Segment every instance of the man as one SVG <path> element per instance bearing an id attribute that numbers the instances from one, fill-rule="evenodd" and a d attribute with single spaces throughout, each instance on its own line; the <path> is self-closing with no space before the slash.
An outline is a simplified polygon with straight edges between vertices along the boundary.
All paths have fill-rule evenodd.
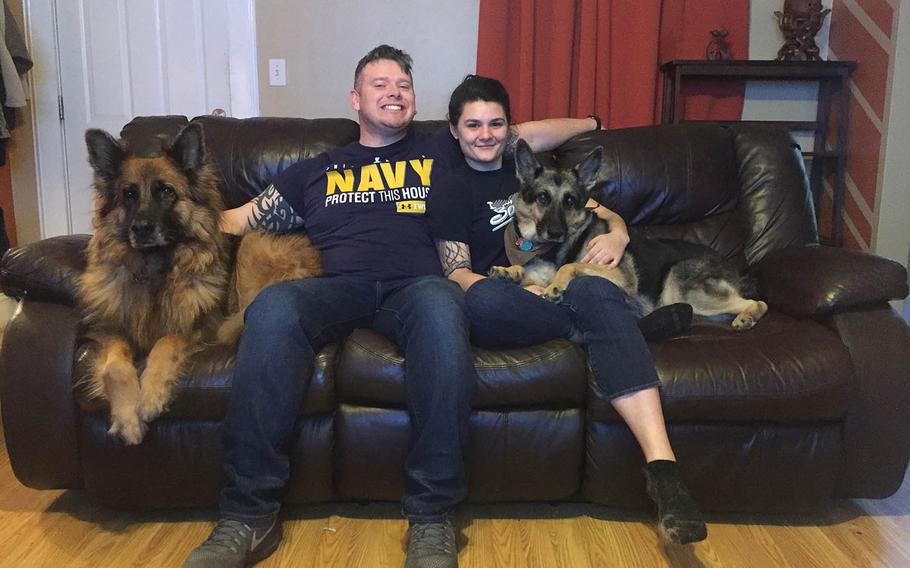
<path id="1" fill-rule="evenodd" d="M 280 544 L 279 495 L 290 474 L 286 446 L 313 371 L 314 355 L 327 343 L 340 340 L 357 327 L 370 327 L 394 341 L 404 354 L 406 390 L 413 438 L 407 460 L 403 510 L 410 523 L 406 568 L 457 566 L 455 539 L 450 517 L 454 507 L 467 493 L 462 450 L 467 440 L 470 401 L 475 382 L 463 296 L 457 285 L 442 278 L 434 245 L 424 222 L 425 202 L 434 178 L 464 158 L 447 129 L 428 135 L 408 132 L 416 111 L 409 55 L 385 44 L 370 51 L 357 65 L 350 101 L 360 120 L 360 141 L 296 164 L 279 174 L 265 191 L 245 205 L 223 213 L 222 229 L 237 234 L 251 229 L 286 231 L 303 228 L 321 253 L 326 277 L 281 283 L 265 289 L 247 309 L 244 332 L 239 345 L 224 436 L 226 485 L 220 495 L 221 518 L 208 539 L 189 556 L 184 567 L 247 566 L 268 557 Z M 546 149 L 595 126 L 594 119 L 557 119 L 517 126 L 517 133 L 538 149 Z"/>

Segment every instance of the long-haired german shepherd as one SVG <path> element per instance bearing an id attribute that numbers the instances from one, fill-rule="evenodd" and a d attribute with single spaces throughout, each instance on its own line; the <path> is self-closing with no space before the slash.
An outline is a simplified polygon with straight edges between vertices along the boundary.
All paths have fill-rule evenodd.
<path id="1" fill-rule="evenodd" d="M 109 400 L 112 432 L 128 444 L 140 444 L 148 424 L 166 408 L 187 358 L 217 335 L 222 342 L 233 343 L 243 328 L 240 313 L 224 321 L 229 289 L 233 285 L 235 297 L 229 302 L 242 311 L 262 288 L 272 282 L 320 275 L 322 270 L 318 254 L 304 235 L 276 237 L 254 233 L 245 236 L 237 253 L 237 275 L 231 276 L 232 241 L 219 230 L 219 214 L 224 208 L 212 167 L 206 162 L 202 126 L 191 122 L 160 155 L 140 158 L 103 130 L 88 130 L 86 136 L 89 158 L 95 174 L 96 204 L 86 270 L 79 283 L 78 292 L 90 336 L 100 343 L 89 390 Z"/>
<path id="2" fill-rule="evenodd" d="M 494 267 L 489 276 L 513 279 L 525 285 L 534 284 L 545 287 L 544 296 L 553 300 L 560 299 L 570 280 L 578 275 L 593 275 L 607 278 L 641 301 L 643 311 L 647 312 L 656 307 L 681 302 L 690 304 L 695 315 L 711 316 L 723 314 L 735 314 L 731 327 L 740 330 L 750 329 L 768 311 L 766 302 L 745 298 L 751 294 L 752 283 L 729 263 L 709 247 L 678 240 L 649 238 L 634 231 L 619 266 L 611 269 L 601 265 L 580 263 L 590 239 L 609 231 L 608 224 L 584 207 L 597 183 L 603 152 L 598 146 L 570 171 L 541 167 L 526 142 L 519 140 L 515 155 L 520 191 L 513 199 L 515 232 L 524 240 L 542 246 L 541 252 L 524 266 Z"/>

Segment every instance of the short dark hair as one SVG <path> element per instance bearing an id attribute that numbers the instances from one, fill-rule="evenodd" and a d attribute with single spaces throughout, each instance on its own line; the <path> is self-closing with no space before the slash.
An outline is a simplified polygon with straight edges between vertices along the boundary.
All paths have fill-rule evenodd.
<path id="1" fill-rule="evenodd" d="M 508 122 L 511 123 L 510 99 L 507 91 L 503 84 L 497 79 L 477 75 L 469 74 L 464 79 L 461 84 L 456 87 L 451 96 L 448 107 L 448 117 L 450 124 L 456 127 L 465 106 L 468 102 L 480 101 L 498 103 L 502 106 Z"/>
<path id="2" fill-rule="evenodd" d="M 411 56 L 402 50 L 383 44 L 372 49 L 364 56 L 359 61 L 355 70 L 354 79 L 354 87 L 357 88 L 360 75 L 365 66 L 370 63 L 379 60 L 390 60 L 396 62 L 407 75 L 413 79 L 411 70 L 413 63 Z"/>

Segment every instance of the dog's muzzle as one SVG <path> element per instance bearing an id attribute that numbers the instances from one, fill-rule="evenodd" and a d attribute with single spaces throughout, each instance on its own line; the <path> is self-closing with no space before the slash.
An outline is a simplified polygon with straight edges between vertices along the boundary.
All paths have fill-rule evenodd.
<path id="1" fill-rule="evenodd" d="M 564 223 L 560 223 L 559 220 L 548 220 L 546 219 L 537 225 L 537 230 L 538 240 L 541 242 L 560 242 L 564 241 L 567 233 L 567 227 Z"/>
<path id="2" fill-rule="evenodd" d="M 129 237 L 132 248 L 147 248 L 161 246 L 166 244 L 162 233 L 156 224 L 148 221 L 140 221 L 136 220 L 130 226 Z"/>

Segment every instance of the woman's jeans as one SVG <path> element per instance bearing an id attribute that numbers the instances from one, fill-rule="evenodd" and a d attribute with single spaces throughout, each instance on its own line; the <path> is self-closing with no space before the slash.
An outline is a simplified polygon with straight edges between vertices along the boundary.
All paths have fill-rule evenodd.
<path id="1" fill-rule="evenodd" d="M 551 302 L 508 280 L 490 278 L 478 281 L 470 287 L 465 297 L 470 318 L 472 343 L 491 348 L 531 346 L 556 338 L 567 338 L 586 346 L 597 395 L 611 400 L 627 394 L 660 385 L 647 345 L 637 326 L 637 317 L 626 293 L 610 281 L 595 276 L 580 276 L 571 281 L 559 303 Z"/>
<path id="2" fill-rule="evenodd" d="M 403 501 L 404 514 L 413 522 L 442 521 L 467 493 L 463 449 L 467 441 L 470 402 L 476 382 L 469 341 L 469 325 L 463 294 L 456 284 L 440 277 L 428 276 L 381 282 L 339 277 L 307 279 L 276 284 L 265 289 L 248 308 L 235 366 L 231 396 L 224 432 L 226 486 L 220 491 L 221 516 L 253 524 L 267 522 L 278 513 L 282 490 L 289 478 L 288 445 L 313 372 L 315 355 L 326 344 L 343 340 L 355 327 L 371 327 L 394 342 L 405 355 L 405 379 L 412 434 L 411 445 L 406 464 L 406 486 Z"/>

